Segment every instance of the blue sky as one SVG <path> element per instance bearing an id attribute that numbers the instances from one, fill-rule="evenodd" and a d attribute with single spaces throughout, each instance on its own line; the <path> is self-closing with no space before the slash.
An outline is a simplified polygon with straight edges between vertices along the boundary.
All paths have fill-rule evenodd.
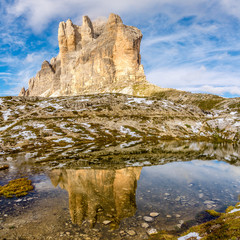
<path id="1" fill-rule="evenodd" d="M 106 17 L 112 12 L 119 14 L 125 24 L 135 26 L 141 29 L 143 36 L 141 47 L 142 62 L 144 66 L 147 79 L 158 86 L 174 88 L 195 92 L 202 92 L 211 93 L 227 97 L 240 97 L 240 0 L 234 0 L 144 0 L 122 0 L 117 2 L 110 0 L 100 0 L 96 1 L 86 0 L 0 0 L 0 7 L 1 22 L 0 27 L 0 96 L 17 95 L 23 85 L 27 87 L 29 79 L 34 76 L 41 67 L 41 63 L 45 60 L 49 60 L 58 54 L 57 30 L 59 21 L 66 21 L 69 17 L 76 24 L 81 25 L 82 15 L 87 15 L 93 20 L 99 17 Z"/>

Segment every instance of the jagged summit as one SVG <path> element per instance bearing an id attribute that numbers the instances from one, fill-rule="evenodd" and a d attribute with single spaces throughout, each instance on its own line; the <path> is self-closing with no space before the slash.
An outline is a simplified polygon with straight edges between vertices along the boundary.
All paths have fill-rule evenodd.
<path id="1" fill-rule="evenodd" d="M 26 91 L 24 87 L 19 94 L 21 96 L 54 96 L 71 95 L 114 92 L 133 94 L 134 90 L 134 86 L 140 84 L 147 85 L 151 88 L 156 88 L 146 81 L 143 66 L 141 65 L 140 46 L 142 35 L 141 31 L 135 27 L 124 25 L 119 15 L 111 14 L 106 22 L 101 21 L 92 23 L 88 16 L 83 16 L 82 26 L 74 25 L 70 19 L 65 22 L 60 22 L 58 31 L 59 53 L 57 57 L 52 58 L 50 62 L 44 61 L 40 70 L 37 75 L 29 80 L 29 87 Z"/>

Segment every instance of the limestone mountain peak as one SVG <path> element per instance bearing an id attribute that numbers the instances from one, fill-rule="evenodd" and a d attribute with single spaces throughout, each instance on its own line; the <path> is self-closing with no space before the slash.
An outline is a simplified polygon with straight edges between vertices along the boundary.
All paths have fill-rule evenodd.
<path id="1" fill-rule="evenodd" d="M 150 85 L 146 80 L 143 68 L 141 64 L 140 47 L 142 36 L 141 31 L 135 27 L 124 25 L 121 17 L 115 14 L 111 13 L 107 21 L 95 21 L 94 25 L 88 16 L 83 16 L 82 21 L 82 26 L 74 25 L 70 19 L 65 22 L 60 22 L 58 30 L 59 53 L 57 57 L 52 58 L 50 62 L 44 61 L 40 70 L 37 75 L 29 80 L 29 90 L 22 89 L 19 96 L 51 96 L 74 95 L 113 92 L 133 94 L 133 84 L 146 84 Z"/>

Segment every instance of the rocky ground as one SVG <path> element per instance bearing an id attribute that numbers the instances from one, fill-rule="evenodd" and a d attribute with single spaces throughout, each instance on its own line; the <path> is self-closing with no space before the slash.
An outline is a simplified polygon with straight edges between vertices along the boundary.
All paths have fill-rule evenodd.
<path id="1" fill-rule="evenodd" d="M 191 140 L 215 142 L 238 142 L 240 137 L 240 120 L 239 99 L 223 100 L 211 109 L 207 110 L 205 105 L 199 107 L 195 104 L 179 103 L 175 100 L 162 99 L 158 96 L 146 98 L 140 98 L 118 94 L 103 94 L 99 95 L 51 98 L 29 97 L 10 97 L 0 98 L 0 156 L 23 152 L 28 152 L 28 158 L 34 157 L 35 161 L 42 162 L 65 159 L 77 159 L 86 158 L 95 160 L 101 157 L 108 160 L 119 154 L 131 155 L 136 154 L 153 153 L 155 148 L 162 148 L 161 142 L 165 140 Z M 208 104 L 211 104 L 211 100 L 207 99 Z"/>
<path id="2" fill-rule="evenodd" d="M 68 97 L 47 98 L 37 97 L 6 97 L 0 98 L 0 165 L 6 165 L 14 161 L 14 166 L 23 159 L 26 164 L 33 162 L 42 165 L 47 165 L 52 169 L 56 167 L 84 167 L 99 168 L 118 164 L 119 168 L 133 166 L 157 165 L 176 160 L 211 159 L 223 160 L 238 166 L 240 151 L 238 145 L 240 134 L 240 99 L 226 99 L 210 95 L 196 95 L 188 93 L 170 90 L 147 97 L 136 97 L 120 94 L 104 94 Z M 56 231 L 61 239 L 87 239 L 91 234 L 92 238 L 100 239 L 107 234 L 108 229 L 103 233 L 96 231 L 86 232 L 78 231 L 77 225 L 71 224 L 70 217 L 65 208 L 60 211 L 66 211 L 66 218 L 59 220 L 56 215 L 58 210 L 53 207 L 52 221 L 56 223 L 52 236 L 56 236 Z M 130 225 L 127 219 L 123 221 L 123 228 L 116 231 L 116 238 L 144 239 L 150 237 L 142 223 L 147 223 L 149 232 L 153 224 L 144 220 L 142 216 L 137 216 L 130 221 L 137 225 Z M 39 238 L 47 228 L 40 229 L 38 234 L 35 230 L 37 227 L 36 222 L 31 225 L 30 215 L 42 222 L 47 222 L 44 215 L 34 215 L 37 209 L 32 208 L 28 211 L 26 204 L 26 218 L 29 218 L 30 229 L 22 229 L 23 235 L 29 231 L 36 233 Z M 10 229 L 14 237 L 15 226 L 21 223 L 21 219 L 15 217 L 3 216 L 8 218 L 6 235 Z M 43 202 L 39 206 L 44 209 L 49 203 Z M 26 196 L 26 201 L 32 201 L 31 196 Z M 57 196 L 52 197 L 56 200 L 57 202 Z M 235 214 L 238 218 L 239 211 Z M 20 202 L 16 202 L 16 207 Z"/>

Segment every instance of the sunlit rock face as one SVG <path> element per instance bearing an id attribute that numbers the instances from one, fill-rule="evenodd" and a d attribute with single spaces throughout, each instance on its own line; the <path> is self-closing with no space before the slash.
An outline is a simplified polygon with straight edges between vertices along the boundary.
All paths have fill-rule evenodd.
<path id="1" fill-rule="evenodd" d="M 52 58 L 50 62 L 44 61 L 41 69 L 34 78 L 30 79 L 28 90 L 22 89 L 19 96 L 51 96 L 72 95 L 92 93 L 117 92 L 132 94 L 134 84 L 147 84 L 142 64 L 141 66 L 140 46 L 142 35 L 141 31 L 135 27 L 124 25 L 121 18 L 117 15 L 111 13 L 107 21 L 96 21 L 92 23 L 89 17 L 83 15 L 82 26 L 74 25 L 69 19 L 65 22 L 60 22 L 58 31 L 59 53 L 57 57 Z"/>
<path id="2" fill-rule="evenodd" d="M 98 222 L 102 222 L 106 220 L 111 221 L 112 226 L 117 226 L 122 218 L 133 216 L 136 211 L 136 203 L 135 196 L 137 185 L 137 180 L 139 179 L 142 167 L 130 167 L 117 170 L 82 169 L 78 170 L 69 169 L 65 170 L 53 170 L 51 173 L 51 180 L 54 186 L 58 185 L 63 189 L 67 190 L 69 194 L 69 206 L 72 223 L 81 225 L 86 219 L 92 227 Z"/>

